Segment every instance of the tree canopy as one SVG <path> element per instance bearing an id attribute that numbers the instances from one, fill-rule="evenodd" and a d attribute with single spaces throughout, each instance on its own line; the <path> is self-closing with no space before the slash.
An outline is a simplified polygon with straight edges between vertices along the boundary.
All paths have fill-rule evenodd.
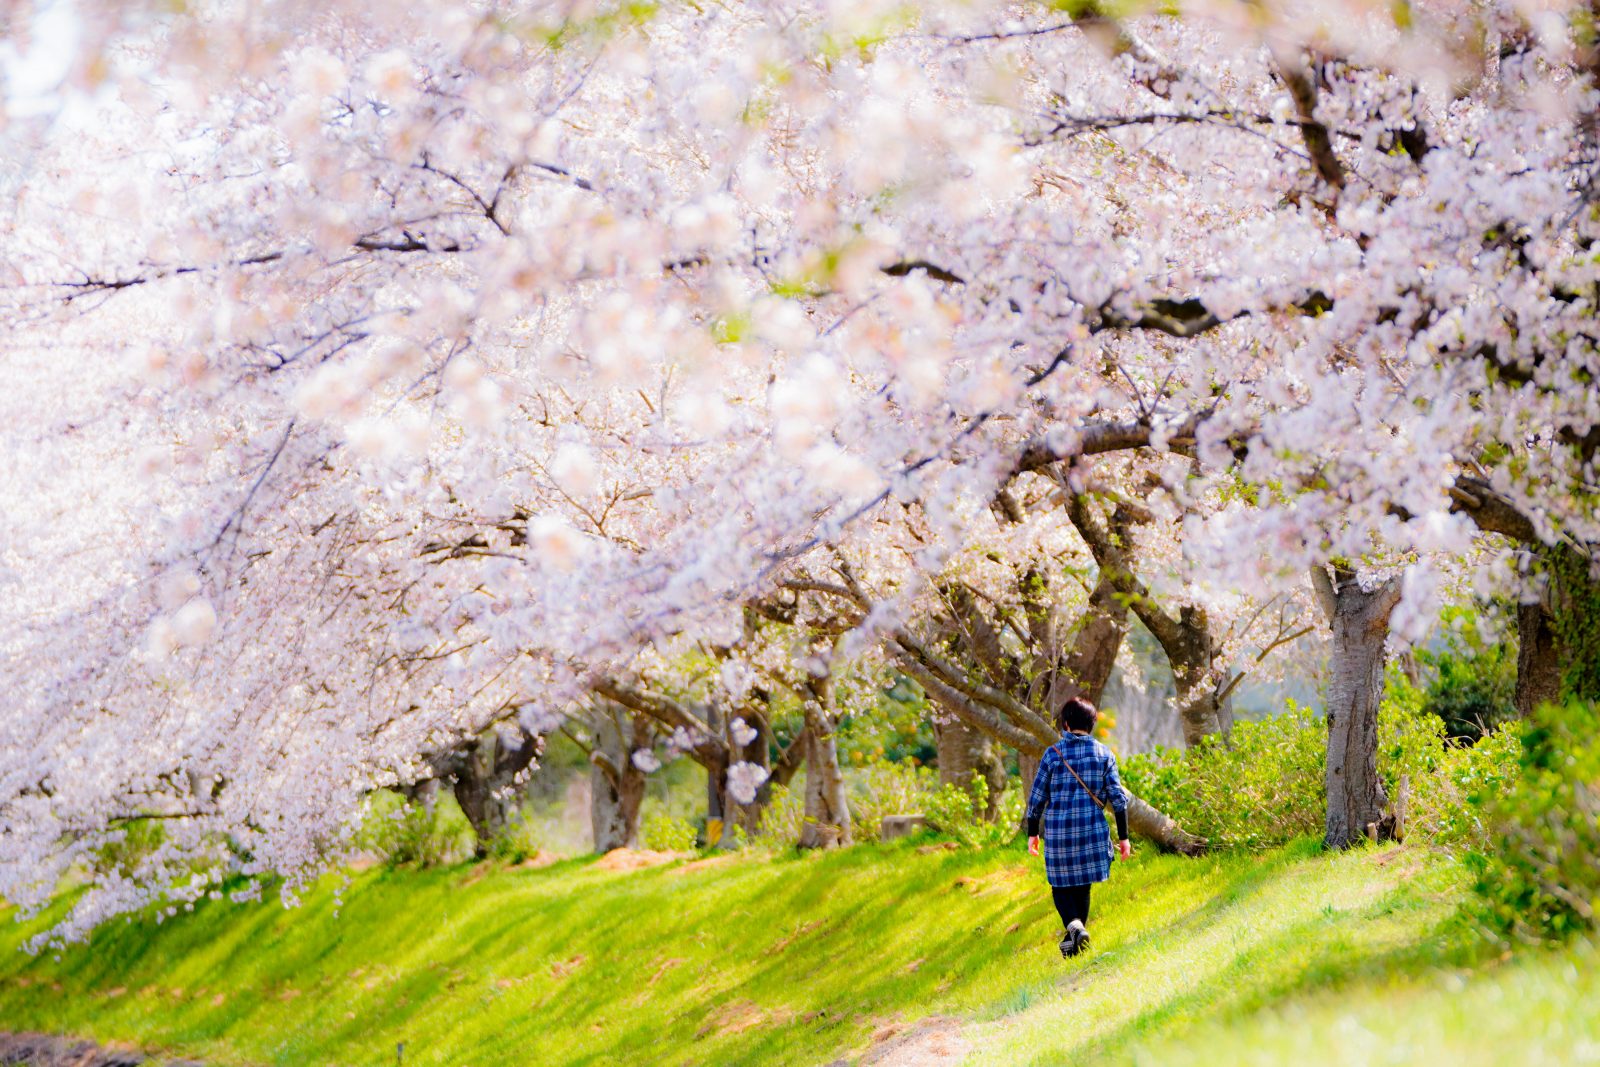
<path id="1" fill-rule="evenodd" d="M 735 702 L 751 691 L 765 642 L 746 642 L 752 612 L 805 623 L 800 663 L 814 681 L 835 658 L 887 656 L 1015 744 L 1038 733 L 1037 671 L 1064 661 L 1102 575 L 1173 656 L 1197 736 L 1215 728 L 1225 686 L 1311 611 L 1307 571 L 1333 564 L 1368 591 L 1395 580 L 1395 635 L 1418 637 L 1453 585 L 1535 598 L 1532 559 L 1600 543 L 1595 450 L 1599 447 L 1597 21 L 1584 4 L 1196 1 L 1158 12 L 1138 4 L 425 2 L 386 5 L 81 3 L 73 15 L 37 11 L 8 55 L 0 424 L 8 464 L 0 490 L 0 654 L 12 699 L 0 726 L 0 895 L 32 907 L 133 817 L 168 819 L 171 832 L 136 878 L 102 876 L 74 912 L 71 930 L 160 896 L 193 900 L 231 871 L 304 875 L 338 847 L 366 790 L 408 780 L 444 740 L 547 717 L 698 647 L 730 650 L 715 683 Z M 986 677 L 940 672 L 937 641 L 961 636 Z M 983 611 L 1005 657 L 984 662 Z M 41 54 L 70 55 L 59 81 Z"/>

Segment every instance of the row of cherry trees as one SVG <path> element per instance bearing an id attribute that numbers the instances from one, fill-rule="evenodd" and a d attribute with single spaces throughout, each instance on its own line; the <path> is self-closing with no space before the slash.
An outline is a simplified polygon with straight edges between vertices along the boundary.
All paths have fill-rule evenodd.
<path id="1" fill-rule="evenodd" d="M 1235 680 L 1331 610 L 1330 842 L 1344 843 L 1383 808 L 1369 752 L 1380 636 L 1415 641 L 1442 599 L 1463 588 L 1525 600 L 1525 700 L 1595 677 L 1582 629 L 1597 518 L 1596 18 L 1586 5 L 1194 0 L 1167 14 L 1087 3 L 634 5 L 595 0 L 169 5 L 88 1 L 24 14 L 6 57 L 4 351 L 0 660 L 15 683 L 0 730 L 0 895 L 33 909 L 134 819 L 162 818 L 169 832 L 137 869 L 98 875 L 62 932 L 156 899 L 196 900 L 231 872 L 304 878 L 340 848 L 371 789 L 425 780 L 460 742 L 514 719 L 534 735 L 569 713 L 610 721 L 594 761 L 624 806 L 637 793 L 643 730 L 670 729 L 741 805 L 759 775 L 762 690 L 802 699 L 818 826 L 847 827 L 831 746 L 837 665 L 880 659 L 920 681 L 945 716 L 1032 759 L 1049 739 L 1049 700 L 1102 682 L 1131 612 L 1172 661 L 1186 738 L 1225 730 Z M 693 656 L 720 666 L 699 689 L 666 669 Z"/>

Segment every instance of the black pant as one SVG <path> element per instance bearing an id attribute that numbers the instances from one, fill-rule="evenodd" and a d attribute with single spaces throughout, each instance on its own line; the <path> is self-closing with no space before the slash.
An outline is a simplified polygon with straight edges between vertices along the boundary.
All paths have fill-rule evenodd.
<path id="1" fill-rule="evenodd" d="M 1069 886 L 1052 886 L 1052 894 L 1055 906 L 1060 916 L 1064 929 L 1075 919 L 1086 924 L 1089 916 L 1091 884 Z"/>

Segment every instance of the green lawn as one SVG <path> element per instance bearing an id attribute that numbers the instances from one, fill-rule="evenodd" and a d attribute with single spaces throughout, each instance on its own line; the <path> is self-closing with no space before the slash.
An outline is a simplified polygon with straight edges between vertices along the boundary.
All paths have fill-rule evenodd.
<path id="1" fill-rule="evenodd" d="M 1295 1062 L 1538 1062 L 1600 1055 L 1599 984 L 1589 949 L 1504 962 L 1484 954 L 1455 914 L 1463 879 L 1456 864 L 1414 848 L 1326 856 L 1308 841 L 1271 853 L 1190 860 L 1146 854 L 1119 868 L 1094 900 L 1095 953 L 1064 963 L 1053 945 L 1058 926 L 1039 872 L 1018 848 L 987 852 L 924 850 L 906 843 L 775 859 L 756 854 L 623 873 L 576 860 L 540 869 L 465 867 L 421 872 L 376 870 L 327 880 L 299 906 L 210 904 L 165 922 L 115 922 L 55 959 L 14 950 L 37 923 L 10 926 L 0 942 L 0 1029 L 36 1029 L 139 1044 L 220 1064 L 395 1064 L 402 1041 L 405 1064 L 812 1064 L 868 1052 L 875 1035 L 933 1013 L 960 1019 L 973 1064 Z"/>

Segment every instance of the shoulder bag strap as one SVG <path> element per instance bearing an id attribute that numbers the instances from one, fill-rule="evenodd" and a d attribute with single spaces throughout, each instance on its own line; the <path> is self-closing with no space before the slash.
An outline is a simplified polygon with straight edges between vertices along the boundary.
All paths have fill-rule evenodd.
<path id="1" fill-rule="evenodd" d="M 1064 750 L 1057 750 L 1063 763 L 1072 775 L 1079 783 L 1094 802 L 1098 808 L 1104 811 L 1108 805 L 1102 800 L 1094 793 L 1074 768 L 1066 757 Z"/>

